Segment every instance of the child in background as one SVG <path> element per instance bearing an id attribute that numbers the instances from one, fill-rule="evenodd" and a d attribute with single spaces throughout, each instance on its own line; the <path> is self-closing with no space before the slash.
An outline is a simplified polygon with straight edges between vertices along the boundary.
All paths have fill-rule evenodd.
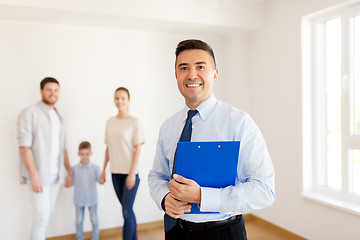
<path id="1" fill-rule="evenodd" d="M 97 211 L 97 205 L 98 199 L 96 185 L 100 178 L 100 171 L 99 167 L 95 165 L 90 162 L 90 156 L 92 155 L 91 148 L 91 144 L 86 141 L 80 143 L 79 148 L 78 154 L 80 158 L 80 163 L 72 167 L 73 174 L 74 194 L 74 202 L 76 209 L 76 224 L 77 240 L 84 240 L 83 229 L 84 211 L 86 207 L 89 209 L 90 214 L 90 218 L 92 225 L 92 240 L 99 240 L 99 229 Z"/>

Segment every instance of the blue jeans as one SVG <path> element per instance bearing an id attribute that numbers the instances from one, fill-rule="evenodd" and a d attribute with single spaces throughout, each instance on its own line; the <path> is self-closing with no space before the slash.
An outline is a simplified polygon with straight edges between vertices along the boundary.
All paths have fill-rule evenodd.
<path id="1" fill-rule="evenodd" d="M 90 215 L 90 219 L 92 224 L 92 240 L 98 240 L 99 238 L 99 229 L 97 211 L 97 204 L 88 207 Z M 76 226 L 77 236 L 77 240 L 84 240 L 83 233 L 83 227 L 84 213 L 85 207 L 76 206 L 75 204 L 76 210 Z"/>
<path id="2" fill-rule="evenodd" d="M 123 240 L 137 240 L 137 229 L 136 218 L 133 210 L 133 206 L 140 180 L 138 174 L 136 174 L 136 181 L 134 186 L 130 191 L 126 187 L 126 182 L 127 174 L 112 174 L 112 179 L 114 188 L 117 196 L 122 206 L 122 210 L 124 219 L 123 234 Z"/>

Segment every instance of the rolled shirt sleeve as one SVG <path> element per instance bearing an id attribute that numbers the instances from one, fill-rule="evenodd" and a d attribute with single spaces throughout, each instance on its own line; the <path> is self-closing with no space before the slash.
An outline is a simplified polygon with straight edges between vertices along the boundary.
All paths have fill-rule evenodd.
<path id="1" fill-rule="evenodd" d="M 21 147 L 30 147 L 32 146 L 33 136 L 32 126 L 33 118 L 34 117 L 30 109 L 26 108 L 28 109 L 25 109 L 19 114 L 17 124 L 17 132 L 18 146 Z"/>

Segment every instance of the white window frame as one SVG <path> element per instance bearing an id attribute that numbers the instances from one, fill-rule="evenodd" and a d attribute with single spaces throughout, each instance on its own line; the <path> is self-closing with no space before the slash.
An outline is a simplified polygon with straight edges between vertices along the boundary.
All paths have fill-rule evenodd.
<path id="1" fill-rule="evenodd" d="M 360 149 L 360 136 L 350 136 L 350 124 L 351 90 L 353 77 L 351 74 L 353 66 L 350 64 L 352 44 L 350 33 L 351 21 L 348 20 L 353 16 L 360 15 L 360 0 L 353 1 L 306 16 L 302 17 L 302 119 L 303 127 L 302 131 L 303 155 L 303 189 L 302 196 L 308 199 L 360 215 L 360 195 L 350 194 L 352 172 L 350 168 L 350 163 L 348 154 L 350 149 Z M 322 35 L 323 22 L 340 17 L 342 30 L 341 38 L 342 46 L 342 65 L 341 69 L 342 83 L 342 95 L 341 99 L 342 119 L 341 123 L 342 135 L 342 187 L 340 191 L 335 190 L 319 184 L 321 161 L 324 150 L 322 150 L 320 138 L 322 136 L 321 129 L 321 104 L 321 81 L 323 81 L 322 70 L 323 66 L 322 55 Z"/>

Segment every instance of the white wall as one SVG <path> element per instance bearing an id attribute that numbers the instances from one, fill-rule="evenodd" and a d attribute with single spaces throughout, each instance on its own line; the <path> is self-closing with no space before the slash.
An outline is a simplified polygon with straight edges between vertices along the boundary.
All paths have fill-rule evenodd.
<path id="1" fill-rule="evenodd" d="M 157 209 L 148 192 L 146 175 L 151 167 L 159 126 L 164 119 L 184 105 L 176 87 L 173 69 L 174 51 L 177 42 L 188 37 L 199 37 L 210 43 L 214 48 L 220 70 L 219 79 L 215 90 L 217 97 L 249 112 L 258 124 L 266 140 L 276 171 L 276 188 L 277 198 L 273 206 L 254 213 L 264 218 L 311 240 L 360 239 L 358 228 L 360 217 L 303 199 L 300 195 L 302 188 L 301 107 L 301 17 L 308 14 L 345 1 L 341 0 L 296 0 L 240 1 L 246 5 L 254 2 L 255 9 L 234 11 L 239 5 L 231 5 L 235 9 L 219 7 L 220 1 L 212 0 L 198 16 L 182 20 L 178 12 L 172 17 L 167 13 L 170 22 L 148 28 L 158 13 L 147 15 L 150 24 L 139 27 L 147 19 L 122 27 L 124 23 L 118 23 L 119 17 L 105 17 L 101 14 L 111 13 L 111 8 L 102 9 L 100 15 L 93 19 L 91 15 L 79 15 L 69 11 L 69 15 L 52 11 L 46 20 L 46 9 L 51 7 L 47 1 L 31 1 L 15 0 L 15 4 L 26 5 L 25 10 L 10 5 L 12 1 L 0 0 L 0 19 L 34 21 L 44 23 L 0 21 L 0 108 L 1 112 L 0 125 L 1 133 L 0 142 L 2 170 L 0 176 L 1 189 L 0 210 L 5 218 L 1 218 L 0 225 L 5 226 L 2 234 L 9 239 L 27 239 L 30 230 L 31 218 L 28 188 L 18 184 L 19 168 L 15 125 L 17 114 L 22 108 L 39 100 L 39 82 L 45 76 L 54 76 L 60 80 L 62 90 L 58 107 L 65 120 L 71 164 L 77 163 L 76 148 L 79 142 L 86 139 L 92 142 L 94 154 L 92 161 L 101 166 L 105 147 L 103 143 L 105 120 L 116 113 L 112 100 L 112 95 L 115 88 L 121 85 L 128 87 L 132 93 L 131 113 L 141 119 L 144 126 L 146 141 L 141 156 L 140 176 L 142 180 L 134 208 L 140 223 L 162 219 L 162 214 Z M 49 236 L 74 233 L 74 209 L 72 203 L 72 189 L 61 189 L 55 212 L 49 227 Z M 121 211 L 111 185 L 110 174 L 106 186 L 98 186 L 100 196 L 99 211 L 101 229 L 122 226 Z M 206 19 L 218 10 L 223 11 L 214 17 L 221 23 L 215 26 L 206 25 Z M 262 26 L 262 16 L 266 24 L 259 30 L 252 33 L 238 33 L 240 27 L 257 29 Z M 83 6 L 66 4 L 64 10 L 76 11 Z M 261 16 L 263 8 L 258 6 L 263 2 L 267 2 L 265 14 Z M 202 0 L 193 0 L 197 9 L 201 9 Z M 94 11 L 100 2 L 86 8 L 88 12 Z M 134 13 L 126 15 L 126 19 L 136 18 L 140 16 Z M 175 7 L 170 4 L 161 11 L 172 11 Z M 235 13 L 245 13 L 245 18 L 234 17 Z M 91 230 L 88 220 L 85 225 L 85 230 Z M 126 12 L 115 13 L 110 14 L 123 16 Z M 134 25 L 142 31 L 130 30 Z M 236 32 L 228 31 L 236 26 Z M 256 14 L 257 18 L 251 18 L 251 14 Z M 229 20 L 233 25 L 226 27 Z M 158 5 L 165 2 L 157 0 Z"/>
<path id="2" fill-rule="evenodd" d="M 360 239 L 359 225 L 360 221 L 360 216 L 345 212 L 304 199 L 300 195 L 302 188 L 302 146 L 301 123 L 301 17 L 311 13 L 346 1 L 334 0 L 291 0 L 270 0 L 267 5 L 267 10 L 265 19 L 266 23 L 265 27 L 253 35 L 251 40 L 252 48 L 251 95 L 250 93 L 251 112 L 259 125 L 266 140 L 276 171 L 276 188 L 277 198 L 273 206 L 255 214 L 311 240 L 317 240 Z"/>
<path id="3" fill-rule="evenodd" d="M 83 140 L 89 140 L 93 146 L 92 162 L 102 167 L 105 147 L 104 140 L 105 121 L 117 113 L 113 101 L 113 92 L 119 85 L 130 88 L 131 98 L 130 112 L 142 120 L 146 142 L 143 147 L 140 159 L 140 173 L 141 181 L 134 207 L 139 224 L 162 219 L 162 214 L 155 205 L 148 192 L 147 175 L 152 165 L 159 126 L 169 116 L 183 107 L 183 100 L 178 92 L 174 72 L 174 51 L 178 41 L 191 37 L 198 37 L 210 43 L 221 60 L 222 57 L 222 42 L 218 37 L 136 31 L 116 29 L 82 27 L 78 26 L 0 21 L 0 64 L 1 68 L 0 75 L 1 117 L 0 122 L 1 134 L 0 143 L 2 155 L 0 180 L 2 189 L 0 210 L 4 217 L 0 221 L 2 228 L 2 235 L 10 239 L 28 239 L 31 225 L 31 211 L 28 186 L 19 184 L 19 164 L 16 137 L 16 118 L 21 109 L 40 100 L 39 84 L 43 77 L 52 76 L 60 80 L 61 90 L 60 99 L 57 106 L 64 119 L 71 165 L 78 163 L 77 146 Z M 74 219 L 75 215 L 72 199 L 73 189 L 61 188 L 54 214 L 49 226 L 48 236 L 54 236 L 75 233 Z M 113 190 L 110 173 L 108 173 L 106 185 L 98 185 L 100 228 L 108 228 L 117 227 L 123 224 L 121 209 Z M 90 223 L 86 218 L 85 231 L 91 230 Z"/>
<path id="4" fill-rule="evenodd" d="M 251 35 L 248 33 L 242 32 L 244 33 L 234 33 L 223 36 L 222 41 L 223 57 L 217 60 L 220 70 L 220 80 L 217 89 L 219 92 L 219 97 L 224 101 L 230 103 L 237 108 L 249 112 L 250 110 L 250 81 L 251 83 L 250 59 Z"/>

